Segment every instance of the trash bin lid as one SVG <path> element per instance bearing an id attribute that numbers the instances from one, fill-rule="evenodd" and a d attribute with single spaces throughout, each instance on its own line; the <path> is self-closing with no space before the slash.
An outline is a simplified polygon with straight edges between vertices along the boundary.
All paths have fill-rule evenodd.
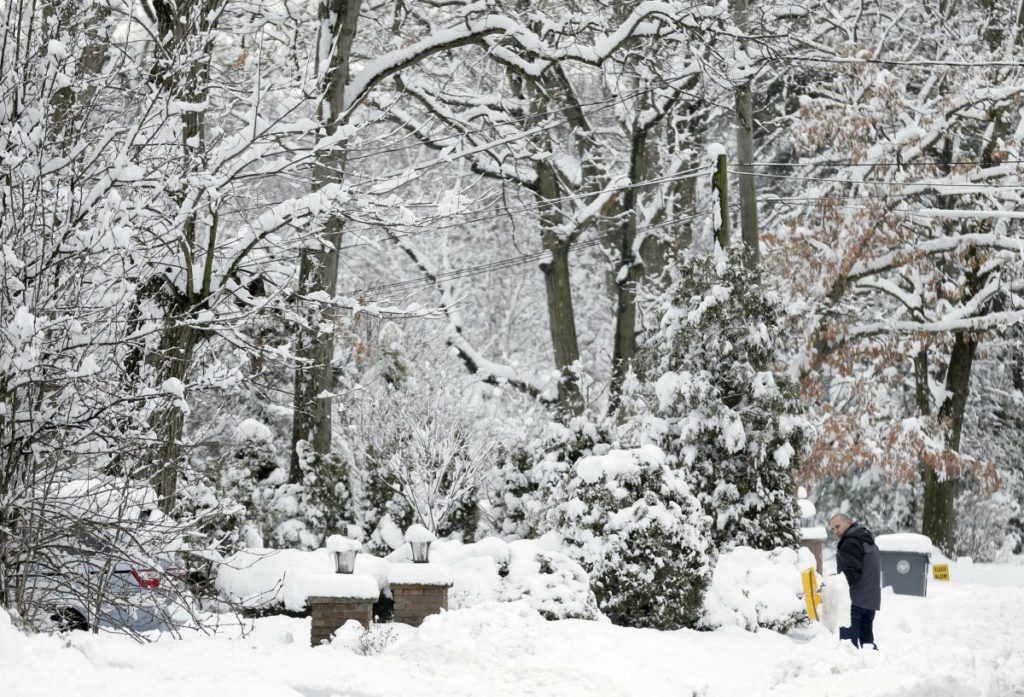
<path id="1" fill-rule="evenodd" d="M 932 543 L 929 537 L 920 534 L 912 533 L 898 533 L 894 534 L 886 534 L 875 537 L 876 544 L 881 551 L 916 553 L 930 555 L 932 548 Z"/>

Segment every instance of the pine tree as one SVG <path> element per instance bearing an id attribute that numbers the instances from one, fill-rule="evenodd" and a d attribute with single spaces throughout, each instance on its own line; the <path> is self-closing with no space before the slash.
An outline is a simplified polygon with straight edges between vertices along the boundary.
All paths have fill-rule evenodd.
<path id="1" fill-rule="evenodd" d="M 743 544 L 761 549 L 798 545 L 795 474 L 802 443 L 808 426 L 789 380 L 775 369 L 782 308 L 778 299 L 766 289 L 756 270 L 745 268 L 741 251 L 734 251 L 710 256 L 688 255 L 681 259 L 667 291 L 659 328 L 643 347 L 640 363 L 641 377 L 653 389 L 653 437 L 686 473 L 706 513 L 712 518 L 714 541 L 720 549 Z"/>

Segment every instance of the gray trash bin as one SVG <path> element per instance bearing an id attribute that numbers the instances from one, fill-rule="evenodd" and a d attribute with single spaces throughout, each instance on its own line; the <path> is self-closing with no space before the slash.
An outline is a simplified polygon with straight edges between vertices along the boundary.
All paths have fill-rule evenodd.
<path id="1" fill-rule="evenodd" d="M 905 533 L 890 535 L 881 535 L 876 538 L 876 543 L 880 549 L 882 586 L 892 587 L 895 594 L 926 596 L 931 544 L 929 538 L 922 535 Z"/>

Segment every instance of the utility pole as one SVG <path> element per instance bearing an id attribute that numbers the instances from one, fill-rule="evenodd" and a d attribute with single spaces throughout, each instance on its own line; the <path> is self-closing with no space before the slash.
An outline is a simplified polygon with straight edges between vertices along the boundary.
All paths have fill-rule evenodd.
<path id="1" fill-rule="evenodd" d="M 712 176 L 712 193 L 718 197 L 718 208 L 713 225 L 715 239 L 721 249 L 726 250 L 730 243 L 730 228 L 727 157 L 723 147 L 717 144 L 713 144 L 710 149 L 710 155 L 716 162 L 716 168 Z"/>
<path id="2" fill-rule="evenodd" d="M 754 157 L 752 95 L 750 76 L 744 82 L 736 87 L 735 98 L 737 171 L 739 183 L 741 229 L 743 243 L 749 251 L 745 261 L 750 268 L 756 267 L 759 262 L 759 238 L 755 173 L 752 165 Z M 744 71 L 754 72 L 747 53 L 747 42 L 745 36 L 749 28 L 749 9 L 747 0 L 733 0 L 733 9 L 734 21 L 742 34 L 740 39 L 736 58 L 743 63 L 742 67 Z"/>

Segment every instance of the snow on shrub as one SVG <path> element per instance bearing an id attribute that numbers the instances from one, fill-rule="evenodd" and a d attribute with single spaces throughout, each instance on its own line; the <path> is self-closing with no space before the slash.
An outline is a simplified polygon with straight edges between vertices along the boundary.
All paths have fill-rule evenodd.
<path id="1" fill-rule="evenodd" d="M 549 514 L 550 526 L 561 533 L 565 550 L 587 569 L 601 610 L 616 624 L 666 629 L 694 626 L 699 618 L 704 594 L 711 578 L 712 552 L 710 546 L 709 522 L 696 498 L 691 494 L 683 472 L 670 467 L 663 452 L 652 444 L 634 450 L 611 450 L 581 459 L 567 472 L 562 491 L 552 494 L 551 501 L 560 501 Z"/>
<path id="2" fill-rule="evenodd" d="M 546 515 L 550 507 L 549 494 L 557 488 L 565 473 L 581 458 L 594 454 L 594 448 L 608 448 L 609 435 L 604 428 L 583 417 L 574 417 L 566 424 L 551 422 L 546 425 L 543 436 L 505 454 L 494 475 L 490 489 L 489 512 L 490 524 L 495 533 L 506 539 L 534 537 L 544 532 L 547 524 Z"/>
<path id="3" fill-rule="evenodd" d="M 760 628 L 784 632 L 806 621 L 805 602 L 803 598 L 801 571 L 816 564 L 813 555 L 805 548 L 795 549 L 783 548 L 767 551 L 741 546 L 721 554 L 718 559 L 700 623 L 700 628 L 713 629 L 725 626 L 738 626 L 750 631 L 756 631 Z"/>
<path id="4" fill-rule="evenodd" d="M 415 565 L 409 563 L 408 545 L 403 546 L 384 559 L 367 554 L 358 554 L 354 573 L 371 575 L 385 595 L 390 596 L 389 577 L 398 578 L 427 569 L 443 569 L 446 582 L 449 575 L 454 584 L 449 593 L 449 608 L 454 610 L 492 601 L 522 601 L 548 619 L 601 619 L 601 614 L 584 568 L 556 549 L 557 541 L 553 535 L 539 540 L 521 540 L 509 543 L 496 538 L 488 538 L 472 544 L 443 540 L 433 541 L 430 552 L 431 564 Z M 215 585 L 224 599 L 249 610 L 302 612 L 309 589 L 323 581 L 323 574 L 333 573 L 335 563 L 326 549 L 306 551 L 292 549 L 274 550 L 247 549 L 234 554 L 221 564 Z"/>

